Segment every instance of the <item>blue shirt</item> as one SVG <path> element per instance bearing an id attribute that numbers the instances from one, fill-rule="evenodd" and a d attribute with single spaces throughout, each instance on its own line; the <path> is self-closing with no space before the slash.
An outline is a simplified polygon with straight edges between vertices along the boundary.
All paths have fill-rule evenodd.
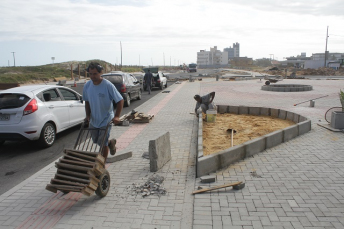
<path id="1" fill-rule="evenodd" d="M 106 126 L 114 117 L 113 105 L 113 101 L 118 102 L 123 99 L 123 98 L 114 85 L 109 81 L 103 78 L 102 81 L 99 85 L 94 85 L 91 80 L 87 82 L 84 86 L 83 91 L 83 100 L 89 102 L 90 107 L 91 111 L 90 123 L 93 127 L 98 128 Z"/>

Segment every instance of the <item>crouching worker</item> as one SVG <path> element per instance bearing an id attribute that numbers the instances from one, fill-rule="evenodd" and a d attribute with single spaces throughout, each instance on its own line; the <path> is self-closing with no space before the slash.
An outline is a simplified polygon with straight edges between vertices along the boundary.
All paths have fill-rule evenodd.
<path id="1" fill-rule="evenodd" d="M 110 134 L 111 126 L 109 126 L 108 133 L 103 133 L 106 131 L 99 131 L 106 129 L 108 123 L 112 121 L 114 125 L 121 123 L 119 119 L 123 106 L 124 102 L 123 98 L 114 85 L 109 81 L 101 77 L 102 70 L 102 66 L 98 63 L 91 62 L 87 69 L 91 80 L 87 82 L 84 86 L 83 91 L 83 99 L 85 102 L 85 108 L 86 114 L 85 123 L 89 122 L 89 127 L 92 128 L 101 129 L 98 131 L 92 131 L 92 136 L 93 142 L 99 145 L 101 144 L 101 139 L 104 139 L 104 134 L 106 134 L 104 145 L 101 155 L 107 160 L 109 149 L 112 156 L 116 151 L 116 139 L 109 140 Z M 116 108 L 116 112 L 114 112 L 113 101 L 117 102 Z"/>
<path id="2" fill-rule="evenodd" d="M 216 106 L 213 101 L 215 96 L 215 92 L 212 92 L 208 94 L 201 97 L 200 95 L 195 95 L 194 98 L 197 101 L 195 109 L 195 113 L 198 118 L 198 114 L 197 111 L 200 107 L 202 110 L 202 112 L 206 114 L 206 111 L 210 109 L 215 109 L 216 111 Z"/>

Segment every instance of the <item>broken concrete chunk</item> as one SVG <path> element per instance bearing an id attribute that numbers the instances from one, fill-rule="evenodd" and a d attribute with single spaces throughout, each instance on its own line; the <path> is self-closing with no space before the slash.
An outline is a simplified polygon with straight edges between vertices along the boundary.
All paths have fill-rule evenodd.
<path id="1" fill-rule="evenodd" d="M 212 175 L 206 175 L 208 176 L 204 176 L 200 177 L 201 181 L 201 183 L 211 183 L 216 181 L 216 177 Z"/>

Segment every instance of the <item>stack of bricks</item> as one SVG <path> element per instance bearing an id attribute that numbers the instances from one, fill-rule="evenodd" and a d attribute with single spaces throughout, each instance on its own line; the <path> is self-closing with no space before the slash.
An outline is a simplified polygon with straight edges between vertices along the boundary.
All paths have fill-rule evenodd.
<path id="1" fill-rule="evenodd" d="M 92 195 L 98 187 L 99 181 L 98 177 L 105 171 L 104 164 L 105 166 L 105 158 L 101 155 L 97 153 L 71 149 L 64 149 L 64 156 L 60 158 L 58 162 L 54 163 L 57 170 L 55 177 L 51 180 L 50 184 L 47 184 L 46 189 L 50 191 L 55 193 L 59 190 L 65 193 L 72 192 L 80 192 L 88 196 Z"/>

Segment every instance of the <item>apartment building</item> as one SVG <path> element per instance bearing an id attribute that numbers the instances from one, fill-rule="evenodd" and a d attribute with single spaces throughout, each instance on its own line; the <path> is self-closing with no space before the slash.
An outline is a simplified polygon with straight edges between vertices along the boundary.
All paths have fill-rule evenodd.
<path id="1" fill-rule="evenodd" d="M 197 65 L 200 66 L 219 66 L 228 65 L 228 52 L 222 52 L 216 48 L 218 47 L 216 46 L 212 47 L 214 48 L 210 48 L 210 51 L 202 50 L 199 51 L 201 52 L 197 52 Z"/>
<path id="2" fill-rule="evenodd" d="M 237 41 L 236 43 L 233 43 L 233 47 L 230 46 L 229 48 L 225 48 L 224 51 L 225 52 L 229 53 L 228 54 L 228 59 L 230 60 L 234 58 L 235 57 L 240 57 L 240 45 Z"/>

